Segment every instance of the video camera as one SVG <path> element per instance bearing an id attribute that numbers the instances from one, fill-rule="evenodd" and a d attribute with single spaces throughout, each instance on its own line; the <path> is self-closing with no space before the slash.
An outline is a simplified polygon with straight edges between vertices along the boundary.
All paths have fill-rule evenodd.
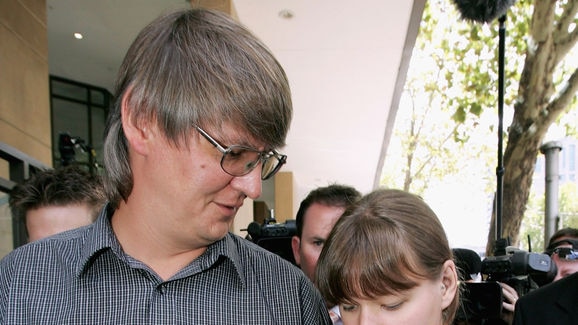
<path id="1" fill-rule="evenodd" d="M 277 223 L 276 218 L 272 216 L 266 219 L 263 224 L 252 222 L 247 227 L 248 234 L 247 238 L 263 248 L 274 253 L 296 265 L 291 245 L 292 237 L 297 234 L 297 229 L 295 220 L 287 220 L 283 223 Z"/>
<path id="2" fill-rule="evenodd" d="M 532 253 L 517 249 L 513 249 L 504 256 L 494 256 L 485 258 L 482 262 L 481 267 L 482 278 L 486 281 L 494 281 L 506 283 L 516 289 L 519 296 L 524 295 L 533 289 L 546 283 L 551 282 L 556 273 L 556 269 L 555 265 L 547 254 L 537 253 Z M 551 281 L 544 281 L 548 279 Z"/>
<path id="3" fill-rule="evenodd" d="M 86 165 L 91 173 L 95 175 L 101 167 L 96 160 L 96 152 L 91 145 L 87 144 L 85 140 L 79 137 L 74 137 L 64 131 L 59 134 L 58 146 L 60 155 L 60 166 L 68 166 L 74 164 Z M 77 161 L 76 156 L 76 148 L 88 156 L 88 162 L 83 162 Z"/>
<path id="4" fill-rule="evenodd" d="M 503 300 L 502 289 L 498 282 L 502 282 L 514 288 L 520 297 L 544 284 L 551 282 L 556 273 L 555 265 L 547 254 L 533 253 L 510 247 L 506 248 L 504 242 L 496 243 L 497 247 L 496 252 L 503 252 L 495 256 L 486 257 L 480 264 L 480 271 L 482 278 L 482 282 L 464 282 L 466 288 L 463 292 L 462 307 L 458 313 L 457 319 L 472 321 L 499 319 L 501 317 Z"/>

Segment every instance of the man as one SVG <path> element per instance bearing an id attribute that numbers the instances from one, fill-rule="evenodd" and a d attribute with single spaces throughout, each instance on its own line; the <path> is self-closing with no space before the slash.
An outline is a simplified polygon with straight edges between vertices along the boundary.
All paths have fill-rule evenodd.
<path id="1" fill-rule="evenodd" d="M 578 246 L 578 229 L 570 228 L 564 228 L 559 230 L 551 236 L 546 252 L 550 255 L 557 268 L 557 272 L 553 280 L 553 282 L 527 294 L 518 300 L 516 304 L 514 318 L 514 324 L 519 325 L 546 324 L 578 324 L 578 319 L 575 315 L 575 307 L 578 303 L 578 258 L 578 254 L 575 250 Z"/>
<path id="2" fill-rule="evenodd" d="M 357 190 L 349 186 L 334 184 L 326 187 L 322 187 L 312 190 L 300 204 L 296 217 L 296 226 L 297 230 L 296 235 L 292 239 L 292 248 L 294 257 L 296 262 L 307 276 L 310 280 L 314 281 L 315 269 L 323 245 L 338 218 L 342 215 L 346 208 L 359 199 L 361 195 Z"/>
<path id="3" fill-rule="evenodd" d="M 296 216 L 296 222 L 297 234 L 292 239 L 292 248 L 294 257 L 296 262 L 311 281 L 315 281 L 315 270 L 320 253 L 327 238 L 331 230 L 338 219 L 349 206 L 360 198 L 361 194 L 355 189 L 348 186 L 335 184 L 312 190 L 301 203 Z M 330 311 L 334 324 L 338 324 L 339 318 L 338 309 Z"/>
<path id="4" fill-rule="evenodd" d="M 201 9 L 175 12 L 161 17 L 144 28 L 128 50 L 117 80 L 116 101 L 108 117 L 104 143 L 105 183 L 109 204 L 92 226 L 14 251 L 0 263 L 0 323 L 65 324 L 331 324 L 320 294 L 306 277 L 290 263 L 242 238 L 228 232 L 236 213 L 246 197 L 257 198 L 261 193 L 261 181 L 275 175 L 287 158 L 275 150 L 284 144 L 292 114 L 290 91 L 285 73 L 268 49 L 246 29 L 224 14 Z"/>
<path id="5" fill-rule="evenodd" d="M 9 202 L 13 217 L 24 222 L 28 237 L 28 241 L 34 241 L 68 230 L 90 224 L 96 219 L 106 200 L 101 178 L 93 175 L 76 165 L 39 171 L 23 183 L 16 185 L 10 193 Z"/>
<path id="6" fill-rule="evenodd" d="M 551 257 L 557 268 L 557 272 L 553 281 L 556 281 L 578 271 L 578 229 L 572 228 L 563 228 L 554 233 L 550 239 L 546 252 Z"/>
<path id="7" fill-rule="evenodd" d="M 578 324 L 578 315 L 576 312 L 576 306 L 578 306 L 578 272 L 573 274 L 552 283 L 539 288 L 521 297 L 516 304 L 513 325 L 541 325 L 545 324 L 568 325 L 573 325 Z"/>

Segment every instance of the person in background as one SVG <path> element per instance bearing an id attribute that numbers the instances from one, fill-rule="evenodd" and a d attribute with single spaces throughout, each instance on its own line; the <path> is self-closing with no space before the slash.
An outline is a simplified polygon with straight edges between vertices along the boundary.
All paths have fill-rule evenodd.
<path id="1" fill-rule="evenodd" d="M 73 165 L 38 171 L 23 183 L 15 186 L 9 195 L 9 204 L 14 218 L 22 220 L 25 224 L 28 237 L 28 241 L 35 241 L 61 232 L 90 224 L 96 219 L 106 200 L 103 185 L 100 176 L 91 174 L 77 165 Z"/>
<path id="2" fill-rule="evenodd" d="M 550 282 L 555 282 L 578 272 L 578 254 L 575 250 L 578 246 L 578 229 L 572 228 L 564 228 L 559 230 L 551 236 L 546 251 L 556 266 L 556 273 L 553 279 L 549 273 L 546 280 L 541 286 L 545 288 L 553 286 L 544 290 L 537 289 L 528 293 L 520 298 L 514 290 L 510 297 L 504 290 L 504 309 L 509 317 L 504 319 L 509 324 L 525 325 L 530 324 L 576 324 L 578 319 L 573 317 L 573 308 L 578 301 L 572 297 L 578 295 L 578 279 L 571 281 L 564 281 L 563 285 L 554 285 Z M 501 283 L 502 287 L 506 285 Z M 513 295 L 514 299 L 510 299 Z"/>
<path id="3" fill-rule="evenodd" d="M 444 229 L 436 215 L 422 199 L 415 195 L 403 191 L 390 189 L 378 189 L 366 195 L 346 211 L 334 226 L 320 255 L 316 271 L 316 284 L 327 302 L 332 305 L 339 305 L 343 324 L 393 324 L 446 325 L 451 324 L 459 304 L 458 277 L 456 268 Z"/>
<path id="4" fill-rule="evenodd" d="M 515 308 L 513 325 L 542 325 L 546 324 L 567 325 L 573 325 L 578 324 L 578 315 L 576 312 L 576 306 L 578 306 L 578 272 L 576 272 L 530 292 L 518 299 Z"/>
<path id="5" fill-rule="evenodd" d="M 471 292 L 480 292 L 481 290 L 473 290 L 477 287 L 470 287 L 472 286 L 481 285 L 481 275 L 482 261 L 479 254 L 473 250 L 461 248 L 452 248 L 454 261 L 457 266 L 462 295 L 461 298 L 461 305 L 456 316 L 453 323 L 454 325 L 501 324 L 512 324 L 515 304 L 519 297 L 515 289 L 511 286 L 503 282 L 483 284 L 484 292 L 478 296 Z M 484 305 L 486 301 L 478 301 L 475 299 L 486 299 L 491 296 L 491 291 L 484 291 L 488 289 L 487 285 L 495 285 L 499 285 L 501 292 L 501 310 L 490 318 L 488 316 L 489 311 L 494 309 Z M 475 315 L 474 311 L 485 313 L 484 315 Z M 498 296 L 495 301 L 498 302 Z"/>
<path id="6" fill-rule="evenodd" d="M 105 187 L 109 203 L 92 225 L 14 250 L 0 261 L 0 323 L 5 324 L 296 324 L 314 325 L 331 323 L 323 299 L 310 280 L 291 263 L 243 238 L 228 232 L 245 198 L 255 199 L 261 195 L 262 181 L 274 175 L 288 158 L 277 151 L 285 142 L 292 115 L 292 108 L 289 84 L 285 72 L 269 50 L 243 26 L 224 13 L 202 9 L 192 9 L 166 14 L 153 21 L 140 32 L 126 54 L 116 82 L 115 101 L 107 120 L 104 145 Z"/>
<path id="7" fill-rule="evenodd" d="M 296 217 L 296 235 L 292 239 L 292 251 L 296 262 L 311 281 L 314 281 L 315 274 L 315 270 L 319 256 L 329 233 L 338 219 L 343 213 L 345 209 L 355 202 L 361 197 L 361 193 L 351 186 L 337 184 L 333 184 L 328 186 L 319 188 L 312 190 L 300 204 Z M 339 312 L 338 308 L 330 309 L 330 315 L 334 324 L 339 324 Z"/>
<path id="8" fill-rule="evenodd" d="M 328 235 L 336 221 L 340 217 L 347 207 L 360 198 L 361 194 L 355 188 L 344 185 L 335 184 L 323 187 L 312 190 L 300 204 L 296 217 L 296 235 L 292 239 L 292 248 L 294 257 L 296 262 L 307 276 L 313 281 L 318 258 L 320 254 Z"/>
<path id="9" fill-rule="evenodd" d="M 559 230 L 551 236 L 547 247 L 546 252 L 551 257 L 557 268 L 557 273 L 553 280 L 554 281 L 560 280 L 560 279 L 578 271 L 578 229 L 572 228 L 564 228 Z"/>

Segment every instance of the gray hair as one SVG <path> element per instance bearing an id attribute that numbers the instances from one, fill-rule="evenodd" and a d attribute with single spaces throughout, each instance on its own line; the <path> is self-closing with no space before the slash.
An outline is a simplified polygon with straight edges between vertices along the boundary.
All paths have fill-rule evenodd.
<path id="1" fill-rule="evenodd" d="M 223 13 L 204 9 L 192 9 L 172 13 L 159 17 L 141 31 L 127 52 L 117 78 L 114 104 L 108 116 L 104 142 L 105 185 L 111 206 L 116 208 L 121 200 L 126 200 L 132 191 L 133 182 L 127 140 L 122 128 L 121 115 L 121 105 L 123 98 L 136 123 L 143 121 L 155 121 L 170 143 L 178 146 L 186 142 L 194 125 L 211 128 L 220 128 L 224 122 L 234 125 L 271 149 L 284 146 L 292 115 L 292 107 L 289 85 L 285 72 L 268 48 L 244 27 Z"/>

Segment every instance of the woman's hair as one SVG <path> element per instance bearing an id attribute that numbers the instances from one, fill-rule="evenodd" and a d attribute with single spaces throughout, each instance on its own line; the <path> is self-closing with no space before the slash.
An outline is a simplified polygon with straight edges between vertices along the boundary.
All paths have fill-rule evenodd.
<path id="1" fill-rule="evenodd" d="M 109 113 L 105 132 L 104 159 L 106 170 L 105 185 L 111 206 L 115 207 L 130 195 L 133 184 L 127 140 L 122 128 L 121 107 L 124 103 L 135 124 L 150 121 L 156 123 L 171 145 L 178 146 L 187 143 L 194 126 L 219 129 L 226 123 L 264 144 L 266 150 L 283 146 L 289 128 L 292 112 L 289 84 L 284 71 L 267 47 L 238 22 L 220 12 L 203 9 L 194 9 L 175 12 L 159 17 L 141 31 L 129 49 L 120 68 L 116 82 L 115 101 Z"/>
<path id="2" fill-rule="evenodd" d="M 437 216 L 420 197 L 403 191 L 390 189 L 378 189 L 363 197 L 347 210 L 334 226 L 322 250 L 316 270 L 316 284 L 329 305 L 337 305 L 343 303 L 350 303 L 356 298 L 373 298 L 385 295 L 393 294 L 413 288 L 418 284 L 417 280 L 434 280 L 441 276 L 444 263 L 453 257 L 443 228 Z M 444 321 L 449 322 L 453 319 L 459 303 L 459 296 L 456 292 L 455 300 L 443 311 Z"/>

